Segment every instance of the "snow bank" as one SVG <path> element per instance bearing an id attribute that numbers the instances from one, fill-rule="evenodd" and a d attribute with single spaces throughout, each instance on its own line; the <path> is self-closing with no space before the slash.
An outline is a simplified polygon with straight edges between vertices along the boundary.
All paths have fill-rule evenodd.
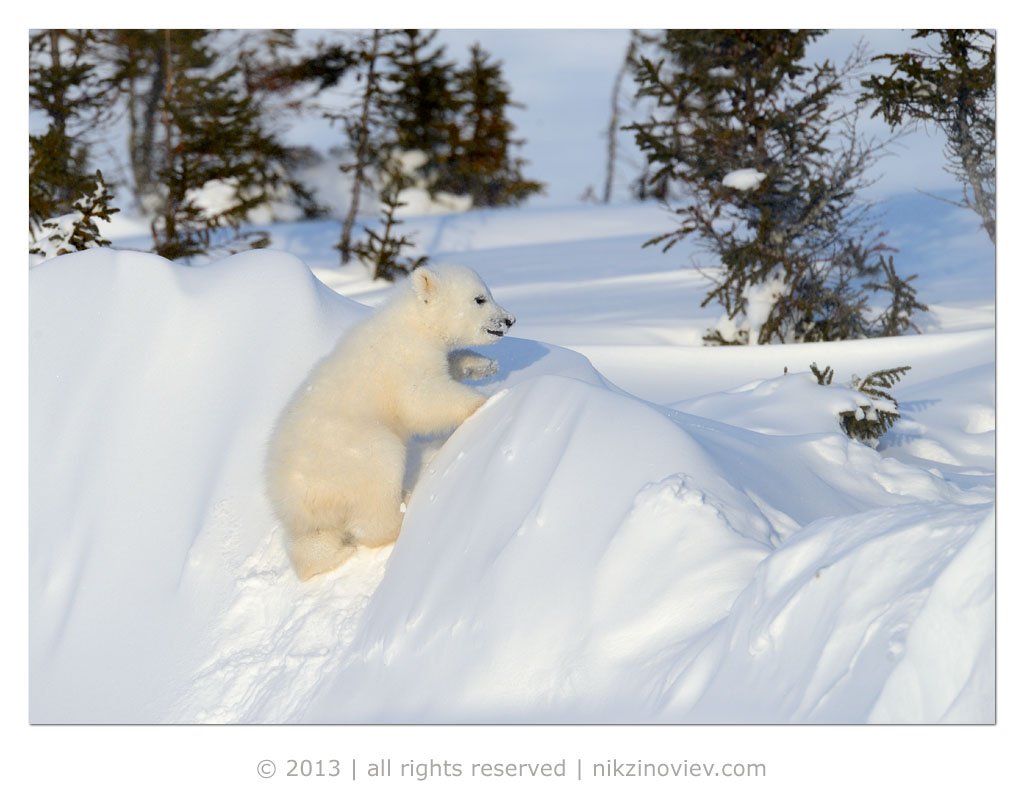
<path id="1" fill-rule="evenodd" d="M 728 173 L 723 177 L 722 184 L 727 187 L 742 191 L 746 191 L 757 187 L 768 175 L 755 169 L 751 168 L 745 168 L 743 169 L 735 170 Z"/>
<path id="2" fill-rule="evenodd" d="M 331 683 L 305 714 L 307 720 L 356 721 L 863 721 L 900 657 L 904 638 L 933 580 L 991 511 L 987 500 L 957 490 L 933 475 L 889 460 L 835 433 L 773 439 L 680 414 L 668 416 L 641 402 L 579 383 L 544 377 L 516 387 L 457 432 L 422 479 L 388 570 L 366 609 L 359 633 Z M 925 659 L 942 669 L 947 655 L 985 664 L 995 651 L 984 642 L 995 616 L 979 611 L 955 648 L 928 644 Z M 977 695 L 968 713 L 976 720 L 991 718 L 991 696 Z M 980 571 L 991 571 L 992 559 L 975 558 Z"/>
<path id="3" fill-rule="evenodd" d="M 368 721 L 991 720 L 993 701 L 991 488 L 959 488 L 939 473 L 883 456 L 848 439 L 819 416 L 804 426 L 800 412 L 774 411 L 774 435 L 646 403 L 611 386 L 579 355 L 540 342 L 506 339 L 486 351 L 503 365 L 501 375 L 482 388 L 495 397 L 436 451 L 427 446 L 401 537 L 393 550 L 363 550 L 342 570 L 303 585 L 293 576 L 262 488 L 262 458 L 272 421 L 313 363 L 368 310 L 321 286 L 298 259 L 276 251 L 253 251 L 200 268 L 182 268 L 141 253 L 95 250 L 46 262 L 31 272 L 30 503 L 31 718 L 35 722 L 284 721 Z M 754 403 L 771 399 L 770 382 L 728 395 Z"/>
<path id="4" fill-rule="evenodd" d="M 189 683 L 211 646 L 209 627 L 271 521 L 260 484 L 264 441 L 279 408 L 304 375 L 311 360 L 326 352 L 344 329 L 367 310 L 323 289 L 296 258 L 262 251 L 222 260 L 214 270 L 181 268 L 148 254 L 95 250 L 58 258 L 37 268 L 30 274 L 30 456 L 32 718 L 36 721 L 160 721 L 173 694 Z"/>

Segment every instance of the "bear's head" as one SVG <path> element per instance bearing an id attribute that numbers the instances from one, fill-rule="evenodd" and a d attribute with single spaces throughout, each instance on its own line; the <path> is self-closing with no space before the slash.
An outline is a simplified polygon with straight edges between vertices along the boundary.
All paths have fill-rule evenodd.
<path id="1" fill-rule="evenodd" d="M 463 266 L 447 265 L 433 269 L 419 267 L 411 274 L 411 287 L 421 321 L 450 348 L 491 344 L 503 337 L 515 322 L 515 317 L 496 303 L 488 287 L 474 271 Z"/>

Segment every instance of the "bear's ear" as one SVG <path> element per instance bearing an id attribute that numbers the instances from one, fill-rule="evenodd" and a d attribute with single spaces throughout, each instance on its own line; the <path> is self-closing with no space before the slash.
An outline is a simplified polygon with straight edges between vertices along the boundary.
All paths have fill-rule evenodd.
<path id="1" fill-rule="evenodd" d="M 421 266 L 414 271 L 412 275 L 412 285 L 419 299 L 424 303 L 429 303 L 436 293 L 439 285 L 439 280 L 436 274 L 425 267 Z"/>

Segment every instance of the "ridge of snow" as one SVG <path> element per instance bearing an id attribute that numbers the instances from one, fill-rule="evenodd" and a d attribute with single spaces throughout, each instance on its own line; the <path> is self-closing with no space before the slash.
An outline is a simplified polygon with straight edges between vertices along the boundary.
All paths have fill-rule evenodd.
<path id="1" fill-rule="evenodd" d="M 193 269 L 140 253 L 97 249 L 46 261 L 30 275 L 30 613 L 31 717 L 33 722 L 615 721 L 746 720 L 854 722 L 902 718 L 980 722 L 991 718 L 991 477 L 968 466 L 983 463 L 993 424 L 969 397 L 941 411 L 909 410 L 926 438 L 967 457 L 926 465 L 896 444 L 883 455 L 845 437 L 832 422 L 834 393 L 794 375 L 752 382 L 690 403 L 695 414 L 641 400 L 609 383 L 580 355 L 550 344 L 510 337 L 485 350 L 503 369 L 480 389 L 495 397 L 448 439 L 421 446 L 403 533 L 393 549 L 363 550 L 344 568 L 304 586 L 293 575 L 261 484 L 264 447 L 273 421 L 307 370 L 369 310 L 320 284 L 301 260 L 280 251 L 252 251 Z M 953 340 L 962 355 L 945 353 L 946 376 L 926 367 L 918 379 L 920 400 L 985 377 L 987 343 L 929 335 L 929 341 Z M 935 428 L 963 420 L 957 443 Z M 941 629 L 955 615 L 956 639 Z M 891 345 L 863 342 L 861 354 Z"/>

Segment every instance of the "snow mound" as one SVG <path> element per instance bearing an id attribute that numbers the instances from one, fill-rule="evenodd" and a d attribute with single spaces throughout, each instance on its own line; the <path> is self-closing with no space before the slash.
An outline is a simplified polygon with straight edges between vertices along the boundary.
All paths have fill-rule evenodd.
<path id="1" fill-rule="evenodd" d="M 520 722 L 793 721 L 864 721 L 901 657 L 903 641 L 931 585 L 991 512 L 990 506 L 924 472 L 887 459 L 839 435 L 770 438 L 683 415 L 661 413 L 648 405 L 586 384 L 547 377 L 521 384 L 463 426 L 433 460 L 412 501 L 403 533 L 348 654 L 303 718 L 310 721 Z M 963 645 L 929 647 L 921 659 L 940 669 L 947 654 L 985 663 L 995 650 L 982 641 L 993 617 L 982 610 L 971 616 Z M 988 719 L 990 696 L 975 695 L 968 715 Z M 974 577 L 992 563 L 976 555 Z"/>
<path id="2" fill-rule="evenodd" d="M 30 273 L 30 457 L 32 718 L 37 721 L 160 721 L 174 692 L 188 684 L 212 646 L 208 626 L 244 575 L 255 544 L 267 536 L 272 520 L 260 484 L 264 443 L 279 409 L 303 377 L 311 360 L 325 353 L 345 328 L 368 311 L 335 295 L 315 281 L 301 262 L 283 253 L 259 252 L 225 259 L 212 268 L 182 268 L 145 253 L 94 250 L 56 258 Z"/>
<path id="3" fill-rule="evenodd" d="M 742 191 L 746 191 L 757 187 L 768 175 L 755 169 L 751 168 L 745 168 L 728 172 L 722 180 L 724 186 Z"/>
<path id="4" fill-rule="evenodd" d="M 263 490 L 262 458 L 273 421 L 307 371 L 368 309 L 329 291 L 295 257 L 277 251 L 253 251 L 198 268 L 182 268 L 146 254 L 93 250 L 51 260 L 31 271 L 30 648 L 32 722 L 627 721 L 746 720 L 798 721 L 991 720 L 994 705 L 991 491 L 959 488 L 935 472 L 892 459 L 847 439 L 836 426 L 767 408 L 745 428 L 653 405 L 610 386 L 582 356 L 547 344 L 508 338 L 485 351 L 503 365 L 500 376 L 482 386 L 491 401 L 447 440 L 423 449 L 401 537 L 393 549 L 363 550 L 339 571 L 302 585 L 294 576 Z M 796 376 L 722 396 L 764 402 L 770 388 L 803 386 Z"/>
<path id="5" fill-rule="evenodd" d="M 457 195 L 445 192 L 439 192 L 432 194 L 425 188 L 409 187 L 399 191 L 398 200 L 400 207 L 400 214 L 404 216 L 415 216 L 469 211 L 472 206 L 472 197 L 468 195 Z"/>

